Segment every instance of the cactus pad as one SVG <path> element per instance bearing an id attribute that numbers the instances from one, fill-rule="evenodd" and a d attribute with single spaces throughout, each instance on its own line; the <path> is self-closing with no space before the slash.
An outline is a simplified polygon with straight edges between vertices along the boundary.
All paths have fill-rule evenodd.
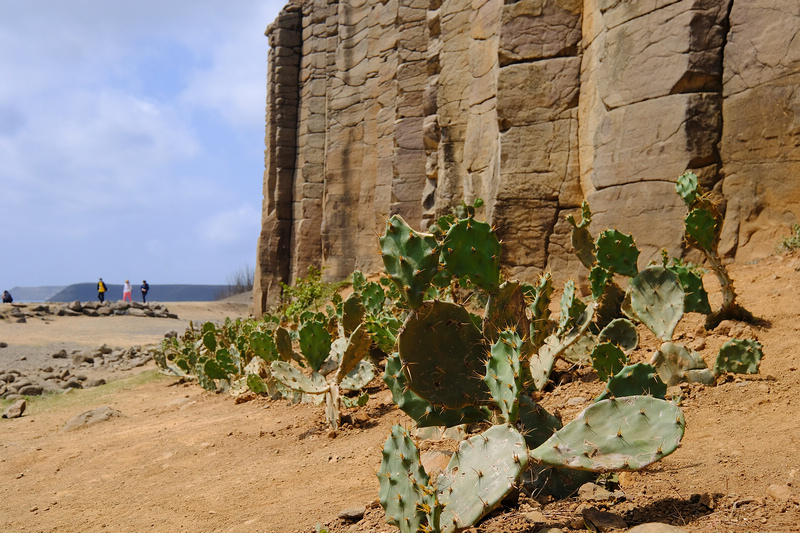
<path id="1" fill-rule="evenodd" d="M 597 301 L 601 298 L 606 288 L 607 284 L 611 282 L 613 278 L 613 273 L 599 265 L 596 265 L 591 268 L 589 278 L 591 293 L 593 298 Z"/>
<path id="2" fill-rule="evenodd" d="M 407 430 L 396 424 L 384 446 L 381 466 L 377 474 L 380 486 L 379 499 L 385 511 L 387 522 L 398 527 L 402 533 L 415 533 L 429 524 L 422 505 L 435 495 L 428 476 L 420 462 L 419 453 Z"/>
<path id="3" fill-rule="evenodd" d="M 383 310 L 384 302 L 386 297 L 383 289 L 379 283 L 373 282 L 366 282 L 361 292 L 361 299 L 366 312 L 371 315 L 378 315 Z"/>
<path id="4" fill-rule="evenodd" d="M 348 374 L 344 376 L 342 380 L 338 382 L 341 389 L 349 391 L 357 391 L 363 389 L 375 377 L 374 366 L 369 361 L 360 361 Z"/>
<path id="5" fill-rule="evenodd" d="M 655 368 L 648 364 L 640 363 L 626 366 L 620 371 L 609 379 L 605 390 L 595 401 L 599 401 L 613 397 L 620 398 L 618 397 L 648 395 L 657 398 L 664 399 L 666 394 L 667 386 L 659 376 Z"/>
<path id="6" fill-rule="evenodd" d="M 359 363 L 369 352 L 371 345 L 371 338 L 364 325 L 360 324 L 351 334 L 341 357 L 337 373 L 334 380 L 338 383 L 348 374 L 357 367 Z"/>
<path id="7" fill-rule="evenodd" d="M 393 353 L 388 357 L 383 378 L 392 394 L 393 400 L 397 406 L 413 419 L 418 427 L 443 426 L 451 427 L 463 424 L 479 422 L 488 419 L 490 413 L 473 406 L 468 406 L 462 409 L 451 409 L 435 406 L 409 389 L 407 385 L 407 378 L 403 372 L 399 354 Z"/>
<path id="8" fill-rule="evenodd" d="M 608 271 L 623 275 L 632 277 L 638 274 L 637 260 L 640 253 L 631 236 L 613 229 L 603 231 L 598 237 L 597 242 L 597 264 Z"/>
<path id="9" fill-rule="evenodd" d="M 278 327 L 274 333 L 276 348 L 281 359 L 287 362 L 293 359 L 297 360 L 300 357 L 294 352 L 291 337 L 288 331 L 282 327 Z"/>
<path id="10" fill-rule="evenodd" d="M 522 387 L 520 357 L 520 352 L 522 345 L 522 339 L 512 330 L 507 330 L 499 334 L 498 340 L 492 345 L 489 357 L 486 363 L 486 373 L 484 380 L 491 394 L 493 400 L 500 410 L 503 421 L 514 424 L 519 416 L 519 395 Z"/>
<path id="11" fill-rule="evenodd" d="M 577 319 L 586 310 L 586 304 L 579 299 L 576 293 L 576 288 L 573 280 L 568 280 L 565 284 L 560 303 L 560 312 L 558 324 L 558 334 L 561 335 L 573 327 Z"/>
<path id="12" fill-rule="evenodd" d="M 639 338 L 635 325 L 629 320 L 623 318 L 619 318 L 612 321 L 604 328 L 600 332 L 598 338 L 599 343 L 608 341 L 616 344 L 626 352 L 630 352 L 638 346 Z"/>
<path id="13" fill-rule="evenodd" d="M 677 263 L 665 267 L 677 275 L 685 294 L 685 299 L 684 312 L 696 312 L 706 314 L 712 313 L 707 293 L 703 284 L 702 277 L 686 265 L 681 263 Z"/>
<path id="14" fill-rule="evenodd" d="M 699 187 L 698 178 L 694 172 L 688 171 L 678 177 L 676 184 L 676 191 L 684 201 L 687 207 L 691 208 L 701 192 Z"/>
<path id="15" fill-rule="evenodd" d="M 625 365 L 628 359 L 622 349 L 612 342 L 603 342 L 596 345 L 592 351 L 591 357 L 593 367 L 596 371 L 600 381 L 605 381 L 620 371 Z"/>
<path id="16" fill-rule="evenodd" d="M 531 449 L 538 447 L 562 427 L 561 421 L 556 417 L 548 412 L 526 395 L 520 395 L 520 407 L 519 420 L 517 424 L 523 434 L 527 447 Z"/>
<path id="17" fill-rule="evenodd" d="M 442 245 L 442 256 L 447 269 L 457 277 L 467 276 L 471 282 L 491 294 L 498 290 L 500 277 L 500 265 L 501 245 L 490 225 L 471 218 L 467 218 L 458 221 L 450 227 Z"/>
<path id="18" fill-rule="evenodd" d="M 715 377 L 708 368 L 704 360 L 697 352 L 689 350 L 684 346 L 670 342 L 665 342 L 653 357 L 651 363 L 656 369 L 662 380 L 669 386 L 676 385 L 682 381 L 695 382 L 711 385 L 715 384 Z"/>
<path id="19" fill-rule="evenodd" d="M 535 351 L 538 351 L 544 343 L 544 339 L 549 335 L 550 327 L 550 306 L 553 289 L 551 273 L 547 272 L 540 277 L 536 286 L 524 285 L 523 290 L 527 301 L 529 301 L 529 310 L 531 315 L 530 326 L 530 341 Z"/>
<path id="20" fill-rule="evenodd" d="M 271 365 L 271 370 L 274 377 L 285 386 L 292 390 L 308 394 L 323 394 L 329 389 L 329 385 L 321 374 L 315 372 L 309 377 L 305 375 L 292 365 L 283 361 L 274 361 Z"/>
<path id="21" fill-rule="evenodd" d="M 697 247 L 709 252 L 715 249 L 715 244 L 719 235 L 720 227 L 720 221 L 715 217 L 713 213 L 704 208 L 695 208 L 684 218 L 686 238 L 690 245 Z"/>
<path id="22" fill-rule="evenodd" d="M 596 246 L 588 228 L 591 222 L 592 215 L 588 203 L 584 201 L 582 204 L 581 221 L 577 223 L 571 214 L 566 217 L 567 222 L 573 227 L 571 238 L 571 242 L 576 255 L 585 267 L 591 269 L 596 260 L 595 252 Z"/>
<path id="23" fill-rule="evenodd" d="M 433 235 L 415 232 L 399 215 L 394 215 L 388 220 L 385 233 L 380 239 L 381 251 L 386 273 L 401 292 L 410 307 L 416 308 L 422 305 L 424 295 L 438 269 L 439 259 L 439 251 L 436 240 Z"/>
<path id="24" fill-rule="evenodd" d="M 758 341 L 750 340 L 731 339 L 722 346 L 717 356 L 713 371 L 715 375 L 724 372 L 730 372 L 744 374 L 753 374 L 758 373 L 760 362 L 763 356 L 762 350 L 762 346 Z"/>
<path id="25" fill-rule="evenodd" d="M 410 389 L 433 404 L 453 409 L 458 409 L 468 405 L 478 405 L 488 397 L 486 386 L 481 378 L 484 374 L 484 359 L 487 349 L 482 333 L 475 325 L 469 313 L 464 307 L 449 302 L 434 301 L 426 303 L 409 314 L 398 337 L 398 348 Z"/>
<path id="26" fill-rule="evenodd" d="M 515 486 L 516 480 L 527 467 L 528 457 L 524 438 L 512 425 L 494 425 L 483 433 L 461 442 L 458 450 L 452 457 L 445 471 L 439 476 L 437 486 L 438 499 L 444 506 L 441 516 L 441 531 L 447 533 L 462 528 L 469 527 L 496 507 L 501 501 Z"/>
<path id="27" fill-rule="evenodd" d="M 343 301 L 342 310 L 342 316 L 341 320 L 344 333 L 345 336 L 349 336 L 361 323 L 364 317 L 365 310 L 359 293 L 353 292 Z"/>
<path id="28" fill-rule="evenodd" d="M 685 423 L 683 415 L 679 408 L 670 402 L 647 396 L 631 396 L 618 399 L 603 400 L 590 406 L 543 444 L 530 452 L 532 460 L 545 464 L 599 472 L 615 470 L 639 470 L 677 450 L 684 433 Z"/>
<path id="29" fill-rule="evenodd" d="M 501 285 L 496 293 L 490 295 L 485 310 L 483 324 L 483 332 L 488 341 L 493 343 L 497 341 L 500 336 L 500 332 L 508 328 L 512 328 L 521 336 L 525 336 L 530 331 L 530 323 L 525 313 L 526 307 L 525 299 L 521 285 L 518 281 L 507 281 Z"/>
<path id="30" fill-rule="evenodd" d="M 664 341 L 670 340 L 678 323 L 683 316 L 684 302 L 684 293 L 679 282 L 677 275 L 663 267 L 653 266 L 647 268 L 631 280 L 626 299 L 630 302 L 628 312 L 635 314 L 631 318 L 638 319 L 643 323 L 658 337 Z"/>
<path id="31" fill-rule="evenodd" d="M 313 371 L 318 371 L 330 352 L 331 348 L 332 339 L 325 322 L 314 320 L 309 320 L 302 325 L 299 330 L 299 341 L 301 352 L 304 357 Z"/>

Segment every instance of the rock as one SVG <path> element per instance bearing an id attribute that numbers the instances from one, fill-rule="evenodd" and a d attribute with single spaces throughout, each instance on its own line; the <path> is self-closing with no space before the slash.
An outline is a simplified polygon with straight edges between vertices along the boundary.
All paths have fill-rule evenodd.
<path id="1" fill-rule="evenodd" d="M 660 523 L 645 523 L 647 524 L 642 524 L 628 530 L 628 533 L 686 533 L 686 530 L 668 524 Z"/>
<path id="2" fill-rule="evenodd" d="M 61 359 L 67 358 L 67 354 L 66 350 L 63 349 L 51 355 L 52 358 Z"/>
<path id="3" fill-rule="evenodd" d="M 4 348 L 8 347 L 8 344 L 5 342 L 0 342 L 0 348 Z"/>
<path id="4" fill-rule="evenodd" d="M 105 380 L 101 378 L 96 378 L 94 379 L 90 379 L 88 380 L 83 384 L 84 388 L 91 388 L 106 384 Z"/>
<path id="5" fill-rule="evenodd" d="M 566 404 L 570 406 L 577 406 L 582 405 L 590 401 L 586 398 L 582 397 L 574 397 L 567 400 Z"/>
<path id="6" fill-rule="evenodd" d="M 523 513 L 523 517 L 527 520 L 532 523 L 543 523 L 547 522 L 545 515 L 540 511 L 535 510 Z"/>
<path id="7" fill-rule="evenodd" d="M 73 356 L 72 360 L 74 365 L 78 366 L 85 363 L 88 364 L 93 364 L 94 360 L 92 356 L 86 354 L 77 354 Z"/>
<path id="8" fill-rule="evenodd" d="M 768 487 L 767 492 L 767 496 L 776 501 L 781 502 L 787 502 L 791 499 L 792 493 L 792 488 L 787 485 L 781 485 L 773 484 Z"/>
<path id="9" fill-rule="evenodd" d="M 604 532 L 611 531 L 615 529 L 624 529 L 628 526 L 621 517 L 613 513 L 602 511 L 592 507 L 589 507 L 583 510 L 582 515 L 583 519 L 589 529 L 600 532 Z"/>
<path id="10" fill-rule="evenodd" d="M 21 417 L 24 412 L 26 408 L 27 404 L 26 400 L 22 399 L 16 402 L 10 406 L 3 412 L 2 417 L 8 419 Z"/>
<path id="11" fill-rule="evenodd" d="M 61 431 L 72 431 L 87 426 L 107 421 L 117 417 L 123 416 L 122 413 L 107 406 L 104 406 L 81 414 L 73 418 L 64 425 L 61 429 Z"/>
<path id="12" fill-rule="evenodd" d="M 580 500 L 590 502 L 606 501 L 614 499 L 614 495 L 609 491 L 602 487 L 593 483 L 585 483 L 579 488 L 578 493 Z"/>
<path id="13" fill-rule="evenodd" d="M 35 384 L 31 384 L 18 388 L 18 393 L 27 396 L 36 396 L 41 395 L 43 391 L 43 386 Z"/>
<path id="14" fill-rule="evenodd" d="M 363 518 L 366 511 L 366 507 L 361 507 L 351 508 L 340 511 L 337 516 L 341 519 L 355 522 L 360 520 Z"/>

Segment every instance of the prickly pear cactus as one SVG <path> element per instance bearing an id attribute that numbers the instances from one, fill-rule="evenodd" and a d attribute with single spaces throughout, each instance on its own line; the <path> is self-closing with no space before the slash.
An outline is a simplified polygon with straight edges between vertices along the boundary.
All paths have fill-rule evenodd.
<path id="1" fill-rule="evenodd" d="M 638 346 L 639 338 L 638 333 L 634 324 L 629 319 L 619 318 L 612 321 L 605 327 L 601 330 L 598 336 L 598 342 L 613 342 L 626 352 L 630 352 Z"/>
<path id="2" fill-rule="evenodd" d="M 360 323 L 351 334 L 344 349 L 334 381 L 340 383 L 344 377 L 357 367 L 359 363 L 369 352 L 372 343 L 371 338 L 364 325 Z"/>
<path id="3" fill-rule="evenodd" d="M 487 411 L 474 406 L 467 406 L 462 409 L 449 409 L 439 406 L 435 406 L 409 389 L 407 383 L 407 379 L 402 370 L 402 364 L 398 353 L 393 353 L 388 357 L 383 378 L 392 394 L 393 400 L 399 408 L 415 420 L 417 427 L 445 426 L 450 427 L 484 421 L 488 419 L 491 414 Z"/>
<path id="4" fill-rule="evenodd" d="M 669 402 L 648 396 L 632 396 L 616 399 L 612 398 L 591 405 L 539 447 L 530 452 L 531 460 L 544 464 L 600 472 L 616 470 L 639 470 L 667 456 L 677 449 L 684 434 L 685 424 L 683 415 L 678 407 Z"/>
<path id="5" fill-rule="evenodd" d="M 524 438 L 513 426 L 506 424 L 493 426 L 483 433 L 461 442 L 458 450 L 452 457 L 445 471 L 439 476 L 437 486 L 438 499 L 444 506 L 441 516 L 441 531 L 447 533 L 471 526 L 496 507 L 515 486 L 516 480 L 528 466 L 528 456 Z"/>
<path id="6" fill-rule="evenodd" d="M 594 401 L 601 401 L 612 397 L 639 396 L 648 395 L 657 398 L 664 399 L 666 394 L 667 386 L 662 380 L 653 366 L 648 364 L 640 363 L 626 366 L 616 374 L 609 379 L 604 392 Z"/>
<path id="7" fill-rule="evenodd" d="M 750 340 L 731 339 L 722 346 L 717 356 L 713 371 L 715 375 L 724 372 L 730 372 L 744 374 L 753 374 L 758 373 L 761 360 L 763 356 L 762 350 L 762 346 L 758 341 Z"/>
<path id="8" fill-rule="evenodd" d="M 484 359 L 487 348 L 481 331 L 475 326 L 469 313 L 464 307 L 449 302 L 434 301 L 426 302 L 418 309 L 409 314 L 398 337 L 398 348 L 410 389 L 433 404 L 456 410 L 469 405 L 479 405 L 487 399 L 488 391 L 481 377 L 484 373 Z"/>
<path id="9" fill-rule="evenodd" d="M 330 353 L 332 340 L 331 336 L 326 327 L 326 323 L 314 320 L 310 320 L 303 324 L 299 330 L 299 341 L 301 352 L 313 371 L 318 371 L 323 363 Z"/>
<path id="10" fill-rule="evenodd" d="M 478 221 L 472 218 L 467 218 L 458 221 L 450 227 L 442 245 L 442 256 L 447 269 L 457 277 L 467 276 L 471 282 L 491 294 L 498 290 L 500 282 L 500 265 L 501 245 L 491 226 L 487 223 Z"/>
<path id="11" fill-rule="evenodd" d="M 380 314 L 383 308 L 386 297 L 384 290 L 379 283 L 373 282 L 366 282 L 361 290 L 361 299 L 366 312 L 371 315 L 376 315 Z"/>
<path id="12" fill-rule="evenodd" d="M 323 394 L 329 389 L 329 385 L 321 374 L 314 372 L 309 378 L 292 365 L 283 361 L 273 361 L 271 365 L 271 371 L 276 380 L 277 380 L 290 389 L 307 394 Z"/>
<path id="13" fill-rule="evenodd" d="M 558 418 L 551 414 L 523 393 L 520 397 L 520 409 L 519 418 L 517 425 L 523 435 L 528 448 L 533 449 L 539 446 L 552 436 L 557 430 L 561 429 L 562 423 Z"/>
<path id="14" fill-rule="evenodd" d="M 485 310 L 483 324 L 483 333 L 487 340 L 493 343 L 497 341 L 501 331 L 512 327 L 520 336 L 524 336 L 530 331 L 530 323 L 525 313 L 526 305 L 523 291 L 521 285 L 518 281 L 507 281 L 501 285 L 496 293 L 490 295 Z"/>
<path id="15" fill-rule="evenodd" d="M 410 307 L 416 308 L 422 305 L 424 295 L 438 269 L 439 261 L 439 250 L 435 237 L 429 234 L 416 232 L 397 214 L 388 219 L 385 233 L 380 239 L 381 251 L 386 273 L 399 290 Z"/>
<path id="16" fill-rule="evenodd" d="M 683 315 L 684 303 L 684 293 L 679 282 L 677 275 L 663 267 L 652 266 L 645 269 L 631 280 L 626 297 L 626 303 L 629 307 L 623 306 L 623 310 L 632 318 L 641 321 L 658 337 L 664 341 L 672 339 L 674 331 Z"/>
<path id="17" fill-rule="evenodd" d="M 653 357 L 651 363 L 657 370 L 660 377 L 669 387 L 684 381 L 692 383 L 701 383 L 707 385 L 712 385 L 716 382 L 714 375 L 708 368 L 705 362 L 697 352 L 689 350 L 684 346 L 670 342 L 665 342 Z"/>
<path id="18" fill-rule="evenodd" d="M 572 214 L 566 217 L 567 222 L 573 227 L 571 238 L 574 251 L 581 262 L 586 268 L 591 269 L 595 263 L 596 259 L 595 253 L 596 247 L 594 240 L 589 232 L 588 226 L 590 225 L 592 214 L 588 204 L 585 200 L 582 204 L 581 222 L 576 222 Z"/>
<path id="19" fill-rule="evenodd" d="M 533 354 L 528 361 L 533 387 L 541 391 L 546 386 L 555 361 L 561 355 L 584 335 L 592 322 L 597 305 L 593 302 L 588 305 L 580 316 L 576 319 L 575 323 L 571 328 L 561 335 L 555 334 L 549 336 L 537 354 Z"/>
<path id="20" fill-rule="evenodd" d="M 352 391 L 357 391 L 363 389 L 375 377 L 374 366 L 369 361 L 360 361 L 354 368 L 339 381 L 334 382 L 338 383 L 341 390 Z"/>
<path id="21" fill-rule="evenodd" d="M 288 331 L 282 327 L 278 327 L 274 332 L 276 347 L 279 355 L 282 360 L 288 362 L 288 361 L 300 359 L 298 355 L 294 352 L 291 337 Z"/>
<path id="22" fill-rule="evenodd" d="M 640 253 L 634 242 L 632 237 L 615 229 L 609 229 L 604 231 L 598 236 L 597 243 L 597 264 L 608 271 L 618 274 L 632 277 L 638 274 L 637 260 Z"/>
<path id="23" fill-rule="evenodd" d="M 276 344 L 272 336 L 268 332 L 254 331 L 249 334 L 249 344 L 254 354 L 254 356 L 259 357 L 265 361 L 272 361 L 278 359 L 278 352 Z"/>
<path id="24" fill-rule="evenodd" d="M 440 507 L 435 500 L 435 492 L 431 486 L 429 477 L 420 463 L 419 452 L 407 431 L 401 426 L 395 425 L 384 446 L 381 466 L 377 474 L 380 486 L 379 497 L 380 502 L 385 511 L 387 522 L 398 527 L 402 533 L 417 533 L 423 527 L 431 527 L 432 532 L 438 530 L 438 524 L 429 524 L 424 508 L 425 504 L 430 508 Z"/>
<path id="25" fill-rule="evenodd" d="M 621 348 L 612 342 L 603 342 L 595 345 L 591 355 L 593 368 L 596 370 L 599 381 L 606 381 L 622 369 L 628 361 L 627 357 Z"/>
<path id="26" fill-rule="evenodd" d="M 492 346 L 486 364 L 486 373 L 484 380 L 491 394 L 494 403 L 499 409 L 503 422 L 515 423 L 519 415 L 519 397 L 522 387 L 520 352 L 522 345 L 522 340 L 512 329 L 500 333 L 498 340 Z"/>
<path id="27" fill-rule="evenodd" d="M 551 313 L 549 308 L 553 290 L 551 273 L 547 272 L 540 277 L 536 286 L 523 286 L 526 298 L 529 302 L 529 309 L 531 316 L 529 338 L 534 352 L 538 351 L 544 343 L 544 341 L 550 333 L 551 326 L 550 317 Z"/>
<path id="28" fill-rule="evenodd" d="M 577 296 L 575 284 L 573 280 L 568 280 L 565 284 L 564 289 L 560 303 L 560 312 L 558 324 L 558 335 L 562 335 L 574 326 L 578 317 L 583 314 L 587 306 Z"/>
<path id="29" fill-rule="evenodd" d="M 698 178 L 696 174 L 690 171 L 687 171 L 677 179 L 676 186 L 676 191 L 684 201 L 687 207 L 691 208 L 697 200 L 700 193 Z"/>
<path id="30" fill-rule="evenodd" d="M 613 274 L 614 273 L 598 265 L 596 265 L 591 268 L 589 276 L 590 288 L 592 296 L 596 301 L 600 299 L 605 291 L 608 284 L 612 282 Z"/>
<path id="31" fill-rule="evenodd" d="M 358 292 L 353 292 L 343 301 L 342 308 L 342 317 L 341 322 L 345 337 L 348 336 L 362 323 L 365 312 L 361 297 Z"/>
<path id="32" fill-rule="evenodd" d="M 699 247 L 704 250 L 710 252 L 716 250 L 716 245 L 721 229 L 721 223 L 715 215 L 710 211 L 704 208 L 694 208 L 685 218 L 685 232 L 687 240 L 691 246 Z"/>
<path id="33" fill-rule="evenodd" d="M 702 277 L 694 271 L 688 266 L 680 262 L 676 262 L 666 267 L 678 276 L 679 281 L 685 293 L 685 301 L 684 312 L 696 312 L 706 314 L 711 313 L 711 309 L 707 293 L 703 284 Z"/>

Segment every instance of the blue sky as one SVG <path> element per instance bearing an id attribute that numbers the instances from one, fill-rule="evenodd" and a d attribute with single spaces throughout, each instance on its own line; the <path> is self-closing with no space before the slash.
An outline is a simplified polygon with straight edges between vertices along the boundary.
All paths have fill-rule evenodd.
<path id="1" fill-rule="evenodd" d="M 0 290 L 17 286 L 64 285 L 103 278 L 109 283 L 147 279 L 149 283 L 222 283 L 246 266 L 254 267 L 261 212 L 266 78 L 268 43 L 264 31 L 285 4 L 285 0 L 140 0 L 134 3 L 117 0 L 0 0 Z"/>

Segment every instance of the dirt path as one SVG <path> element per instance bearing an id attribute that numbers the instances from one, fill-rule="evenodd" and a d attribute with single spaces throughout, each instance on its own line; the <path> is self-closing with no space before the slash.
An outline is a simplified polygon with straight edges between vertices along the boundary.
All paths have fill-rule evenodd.
<path id="1" fill-rule="evenodd" d="M 312 532 L 317 522 L 326 523 L 334 533 L 392 531 L 374 505 L 378 490 L 375 474 L 380 462 L 380 451 L 393 423 L 408 421 L 392 404 L 387 391 L 374 387 L 367 411 L 371 421 L 363 428 L 348 427 L 331 439 L 323 421 L 322 407 L 256 400 L 236 405 L 230 396 L 205 393 L 198 387 L 162 377 L 116 390 L 113 384 L 34 405 L 24 418 L 0 422 L 0 531 L 151 531 Z M 744 305 L 771 323 L 769 327 L 746 330 L 761 341 L 765 352 L 760 374 L 752 379 L 734 380 L 712 388 L 690 386 L 681 390 L 688 429 L 681 450 L 643 472 L 620 476 L 626 499 L 620 503 L 597 505 L 632 525 L 650 520 L 668 521 L 690 531 L 800 531 L 800 421 L 799 417 L 800 363 L 795 340 L 800 332 L 800 300 L 795 296 L 800 282 L 800 256 L 783 256 L 731 269 Z M 480 531 L 535 532 L 547 525 L 571 532 L 585 503 L 575 500 L 553 502 L 522 499 L 520 508 L 493 516 L 481 526 Z M 570 420 L 582 407 L 568 404 L 569 399 L 596 395 L 599 383 L 576 379 L 547 396 L 544 406 Z M 678 329 L 684 343 L 694 343 L 709 363 L 729 334 L 701 334 L 699 317 L 687 317 Z M 71 432 L 59 431 L 71 417 L 104 404 L 120 411 L 124 417 Z M 366 518 L 355 524 L 335 518 L 340 510 L 367 505 Z M 769 496 L 770 486 L 791 484 L 788 502 Z M 649 358 L 655 340 L 645 338 L 636 358 Z M 708 278 L 706 287 L 716 288 L 716 281 Z"/>

